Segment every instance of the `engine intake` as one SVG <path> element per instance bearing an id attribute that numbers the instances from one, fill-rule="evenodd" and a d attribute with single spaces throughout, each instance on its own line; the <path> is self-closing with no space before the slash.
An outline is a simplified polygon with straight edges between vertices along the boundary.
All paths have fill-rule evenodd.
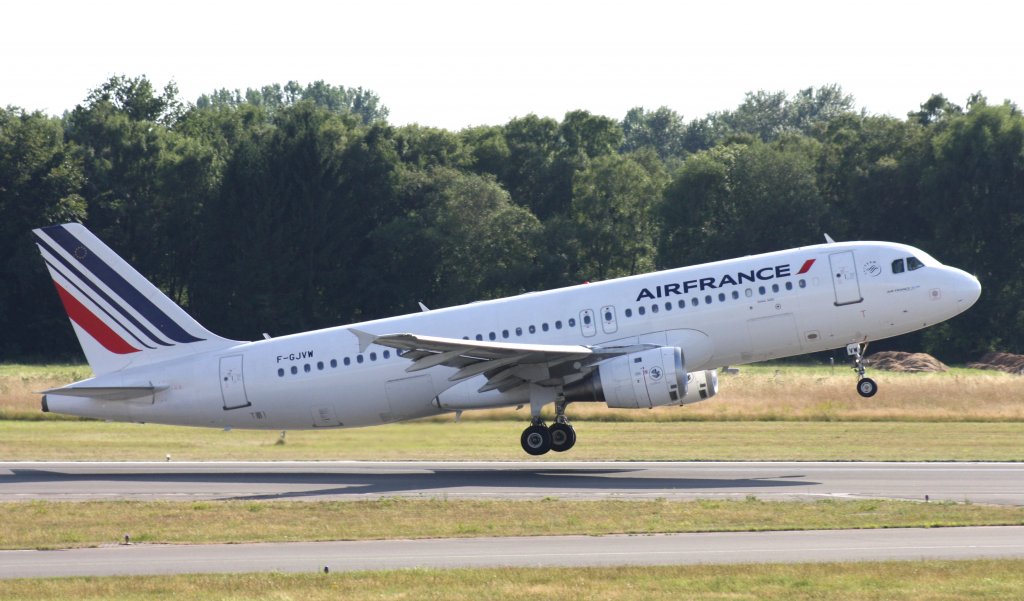
<path id="1" fill-rule="evenodd" d="M 565 400 L 571 402 L 603 402 L 612 408 L 652 408 L 658 406 L 690 404 L 711 398 L 718 392 L 717 371 L 707 370 L 691 373 L 685 372 L 682 351 L 679 347 L 659 347 L 617 357 L 599 363 L 594 371 L 583 378 L 564 387 Z"/>

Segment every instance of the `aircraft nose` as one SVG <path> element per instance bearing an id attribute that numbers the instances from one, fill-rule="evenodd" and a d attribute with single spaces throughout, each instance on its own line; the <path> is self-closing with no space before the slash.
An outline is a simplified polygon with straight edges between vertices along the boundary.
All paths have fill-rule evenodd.
<path id="1" fill-rule="evenodd" d="M 965 272 L 958 270 L 958 274 L 957 283 L 955 287 L 956 299 L 963 309 L 968 308 L 976 303 L 980 296 L 981 292 L 981 286 L 979 280 L 974 276 Z"/>

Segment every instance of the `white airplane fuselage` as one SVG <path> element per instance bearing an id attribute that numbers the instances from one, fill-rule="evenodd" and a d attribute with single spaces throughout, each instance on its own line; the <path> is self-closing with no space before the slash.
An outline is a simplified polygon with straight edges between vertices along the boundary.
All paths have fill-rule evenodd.
<path id="1" fill-rule="evenodd" d="M 517 405 L 530 402 L 529 386 L 479 393 L 486 376 L 452 382 L 448 380 L 458 369 L 441 365 L 413 372 L 407 371 L 412 363 L 391 348 L 373 345 L 362 350 L 354 329 L 377 334 L 409 332 L 419 335 L 515 344 L 613 346 L 645 344 L 681 348 L 687 372 L 817 352 L 908 333 L 948 319 L 971 307 L 981 293 L 977 279 L 958 269 L 945 266 L 915 248 L 880 241 L 825 244 L 687 267 L 250 342 L 148 364 L 128 367 L 78 383 L 95 387 L 154 386 L 153 394 L 125 401 L 47 394 L 43 404 L 48 411 L 105 419 L 196 426 L 268 429 L 342 428 L 383 424 L 454 411 Z"/>

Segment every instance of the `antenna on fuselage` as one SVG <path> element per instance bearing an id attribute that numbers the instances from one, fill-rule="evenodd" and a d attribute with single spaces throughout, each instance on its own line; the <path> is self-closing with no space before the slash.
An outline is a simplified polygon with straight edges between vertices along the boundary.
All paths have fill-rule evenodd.
<path id="1" fill-rule="evenodd" d="M 418 304 L 422 312 L 427 312 L 431 311 L 429 309 L 423 302 L 419 301 Z"/>
<path id="2" fill-rule="evenodd" d="M 826 233 L 824 233 L 824 236 L 827 244 L 832 244 L 836 242 Z"/>

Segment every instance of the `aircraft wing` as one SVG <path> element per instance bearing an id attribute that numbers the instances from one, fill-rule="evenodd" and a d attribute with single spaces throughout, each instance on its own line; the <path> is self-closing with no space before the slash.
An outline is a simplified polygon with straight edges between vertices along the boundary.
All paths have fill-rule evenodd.
<path id="1" fill-rule="evenodd" d="M 490 342 L 417 335 L 409 333 L 377 335 L 354 329 L 349 330 L 359 338 L 361 352 L 372 344 L 398 349 L 401 356 L 413 362 L 405 371 L 414 372 L 438 366 L 458 369 L 448 380 L 455 382 L 483 374 L 487 377 L 487 382 L 478 392 L 494 390 L 505 391 L 526 383 L 550 386 L 561 385 L 592 371 L 594 364 L 608 358 L 655 347 L 649 344 L 613 347 L 592 347 L 576 345 L 555 345 Z"/>

